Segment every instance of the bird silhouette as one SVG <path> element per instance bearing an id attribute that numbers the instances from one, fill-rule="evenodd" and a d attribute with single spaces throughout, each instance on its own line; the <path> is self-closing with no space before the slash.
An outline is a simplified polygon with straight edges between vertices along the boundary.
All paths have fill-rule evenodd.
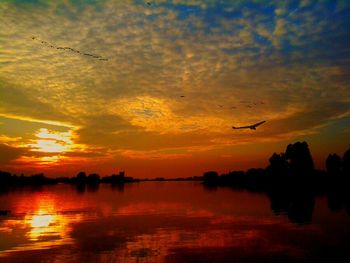
<path id="1" fill-rule="evenodd" d="M 262 121 L 257 123 L 256 123 L 252 125 L 238 127 L 232 126 L 232 129 L 249 129 L 256 130 L 257 127 L 266 122 L 267 121 Z"/>
<path id="2" fill-rule="evenodd" d="M 57 46 L 51 44 L 46 41 L 38 39 L 36 36 L 32 36 L 31 39 L 33 40 L 37 40 L 42 44 L 46 45 L 47 47 L 54 48 L 58 50 L 65 50 L 73 52 L 77 54 L 79 54 L 91 57 L 97 59 L 101 60 L 102 61 L 108 61 L 108 59 L 103 57 L 99 55 L 96 55 L 88 53 L 84 53 L 80 51 L 70 47 L 66 46 L 65 47 Z"/>

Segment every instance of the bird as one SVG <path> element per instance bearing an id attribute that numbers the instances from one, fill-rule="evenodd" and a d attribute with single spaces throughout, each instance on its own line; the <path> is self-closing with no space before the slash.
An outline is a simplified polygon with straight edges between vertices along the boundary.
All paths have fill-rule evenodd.
<path id="1" fill-rule="evenodd" d="M 186 96 L 182 95 L 179 97 L 183 98 Z"/>
<path id="2" fill-rule="evenodd" d="M 249 129 L 256 130 L 257 127 L 266 122 L 267 121 L 262 121 L 257 123 L 256 123 L 252 125 L 238 127 L 232 126 L 232 129 Z"/>
<path id="3" fill-rule="evenodd" d="M 57 46 L 53 45 L 46 41 L 38 39 L 36 36 L 32 36 L 31 38 L 32 40 L 36 40 L 40 42 L 40 43 L 45 45 L 48 47 L 53 48 L 59 50 L 68 50 L 75 53 L 91 57 L 97 59 L 101 60 L 102 61 L 108 61 L 108 59 L 106 58 L 101 57 L 103 56 L 87 53 L 83 53 L 83 52 L 73 48 L 66 46 Z"/>

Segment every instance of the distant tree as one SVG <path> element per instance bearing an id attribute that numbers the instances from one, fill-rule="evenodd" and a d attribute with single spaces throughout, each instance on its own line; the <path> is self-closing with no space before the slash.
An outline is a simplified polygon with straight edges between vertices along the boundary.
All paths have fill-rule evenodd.
<path id="1" fill-rule="evenodd" d="M 12 178 L 11 173 L 2 171 L 0 171 L 0 187 L 3 184 L 8 184 L 10 183 Z"/>
<path id="2" fill-rule="evenodd" d="M 94 173 L 90 174 L 89 175 L 87 178 L 87 182 L 90 183 L 99 183 L 100 181 L 100 176 L 98 174 Z"/>
<path id="3" fill-rule="evenodd" d="M 350 149 L 349 149 L 344 153 L 343 160 L 343 170 L 345 175 L 349 175 L 350 177 Z"/>
<path id="4" fill-rule="evenodd" d="M 308 145 L 306 142 L 296 142 L 296 143 L 288 145 L 285 154 L 287 160 L 291 171 L 296 174 L 306 174 L 310 173 L 314 171 L 314 163 L 311 154 L 309 150 Z"/>
<path id="5" fill-rule="evenodd" d="M 326 169 L 328 173 L 335 174 L 339 174 L 341 173 L 342 161 L 341 157 L 336 154 L 329 154 L 326 160 Z"/>
<path id="6" fill-rule="evenodd" d="M 206 182 L 213 182 L 217 180 L 218 178 L 218 173 L 215 171 L 207 171 L 209 172 L 205 172 L 203 175 L 203 180 Z"/>
<path id="7" fill-rule="evenodd" d="M 251 168 L 247 170 L 246 175 L 246 176 L 251 177 L 260 177 L 265 175 L 265 170 L 261 168 Z"/>
<path id="8" fill-rule="evenodd" d="M 165 181 L 165 178 L 163 177 L 157 177 L 153 180 L 158 181 Z"/>
<path id="9" fill-rule="evenodd" d="M 37 180 L 41 180 L 45 179 L 45 177 L 43 173 L 38 173 L 40 174 L 35 174 L 31 176 L 31 178 Z"/>
<path id="10" fill-rule="evenodd" d="M 117 174 L 112 174 L 111 176 L 107 176 L 103 178 L 102 177 L 102 182 L 111 183 L 117 184 L 124 183 L 126 179 L 125 174 L 125 172 L 123 171 L 121 171 Z"/>
<path id="11" fill-rule="evenodd" d="M 80 183 L 81 183 L 85 182 L 87 177 L 85 172 L 79 172 L 76 177 L 77 178 L 77 182 Z"/>
<path id="12" fill-rule="evenodd" d="M 269 162 L 270 163 L 267 169 L 270 174 L 275 175 L 285 174 L 288 168 L 288 163 L 286 157 L 287 156 L 283 153 L 279 154 L 275 153 L 270 157 Z"/>
<path id="13" fill-rule="evenodd" d="M 245 172 L 243 171 L 230 171 L 229 173 L 220 175 L 219 180 L 220 178 L 220 183 L 227 184 L 234 184 L 238 185 L 243 179 L 244 176 L 245 178 Z M 202 175 L 202 180 L 204 180 L 203 176 Z"/>
<path id="14" fill-rule="evenodd" d="M 40 185 L 45 183 L 46 179 L 43 173 L 38 173 L 40 174 L 35 174 L 31 176 L 28 178 L 27 179 L 27 183 L 36 185 Z"/>

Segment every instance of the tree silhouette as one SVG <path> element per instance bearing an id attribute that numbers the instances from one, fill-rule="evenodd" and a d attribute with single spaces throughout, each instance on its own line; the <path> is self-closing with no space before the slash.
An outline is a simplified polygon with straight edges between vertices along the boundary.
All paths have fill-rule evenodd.
<path id="1" fill-rule="evenodd" d="M 328 173 L 333 174 L 339 174 L 341 173 L 342 161 L 341 157 L 339 155 L 335 154 L 329 154 L 326 160 L 326 169 Z"/>
<path id="2" fill-rule="evenodd" d="M 211 183 L 216 182 L 219 177 L 217 172 L 215 171 L 207 171 L 209 172 L 205 172 L 203 175 L 203 178 L 204 182 Z"/>
<path id="3" fill-rule="evenodd" d="M 343 171 L 345 175 L 350 175 L 350 149 L 349 149 L 344 153 L 343 160 Z"/>
<path id="4" fill-rule="evenodd" d="M 270 163 L 267 169 L 270 174 L 275 175 L 285 174 L 288 168 L 288 163 L 286 157 L 287 156 L 283 153 L 279 154 L 275 153 L 270 157 L 269 162 Z"/>
<path id="5" fill-rule="evenodd" d="M 314 163 L 309 150 L 308 145 L 306 142 L 296 142 L 296 143 L 288 145 L 285 154 L 287 159 L 289 163 L 290 169 L 292 173 L 298 175 L 298 174 L 302 175 L 310 173 L 315 170 L 314 169 Z"/>
<path id="6" fill-rule="evenodd" d="M 79 172 L 76 177 L 77 181 L 77 183 L 85 183 L 86 181 L 86 179 L 87 177 L 85 172 Z"/>
<path id="7" fill-rule="evenodd" d="M 90 184 L 96 184 L 100 182 L 100 176 L 98 174 L 94 173 L 93 174 L 89 174 L 89 176 L 87 178 L 87 182 Z"/>

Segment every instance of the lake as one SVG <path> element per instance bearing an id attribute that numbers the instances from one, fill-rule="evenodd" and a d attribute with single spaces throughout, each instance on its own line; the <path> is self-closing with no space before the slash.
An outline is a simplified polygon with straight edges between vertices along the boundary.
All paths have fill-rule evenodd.
<path id="1" fill-rule="evenodd" d="M 9 214 L 0 216 L 0 262 L 237 262 L 316 262 L 327 260 L 338 262 L 350 262 L 350 222 L 349 209 L 341 206 L 336 209 L 331 205 L 328 197 L 314 197 L 296 202 L 285 202 L 284 198 L 272 197 L 264 193 L 255 193 L 223 187 L 213 188 L 204 187 L 200 182 L 141 182 L 122 185 L 114 185 L 105 184 L 80 187 L 73 185 L 63 184 L 39 187 L 25 187 L 0 193 L 0 210 L 12 210 Z M 345 261 L 340 259 L 345 256 Z"/>

